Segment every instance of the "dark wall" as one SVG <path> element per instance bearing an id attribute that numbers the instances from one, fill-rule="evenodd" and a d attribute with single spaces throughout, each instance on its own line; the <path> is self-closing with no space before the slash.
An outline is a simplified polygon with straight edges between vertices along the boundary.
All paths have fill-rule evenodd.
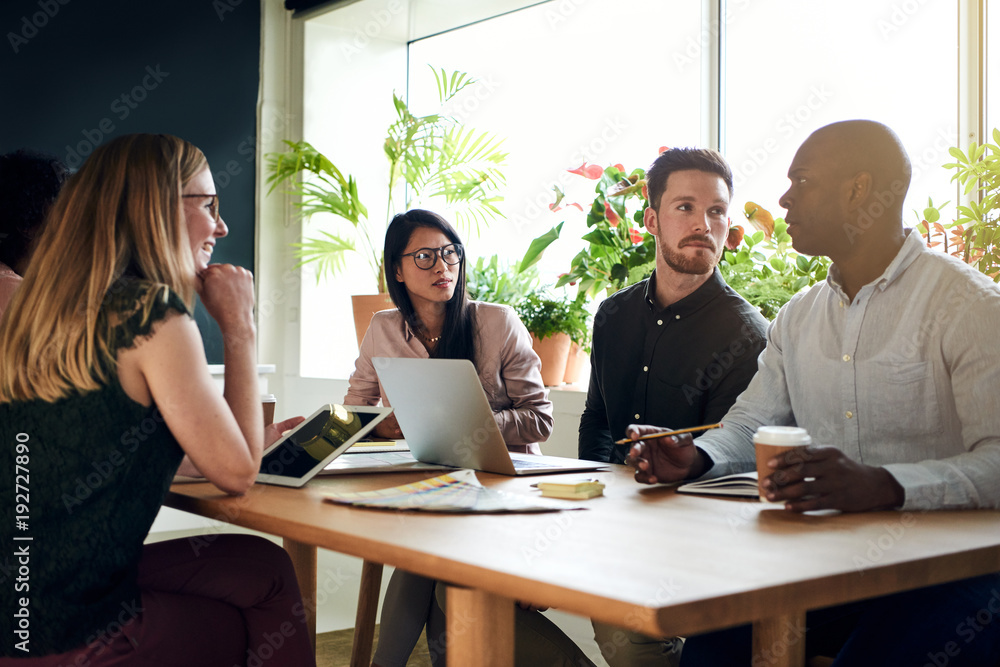
<path id="1" fill-rule="evenodd" d="M 213 260 L 253 268 L 256 105 L 259 84 L 260 0 L 2 0 L 0 12 L 0 154 L 23 147 L 51 152 L 75 169 L 97 145 L 114 136 L 137 132 L 171 133 L 192 142 L 205 152 L 216 180 L 223 215 L 231 234 L 218 244 Z M 195 311 L 210 363 L 222 363 L 221 337 L 215 324 L 199 306 Z"/>

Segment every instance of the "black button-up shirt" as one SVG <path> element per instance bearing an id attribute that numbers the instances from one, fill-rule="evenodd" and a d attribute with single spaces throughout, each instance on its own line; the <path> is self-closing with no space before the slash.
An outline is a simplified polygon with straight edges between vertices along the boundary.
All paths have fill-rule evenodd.
<path id="1" fill-rule="evenodd" d="M 767 322 L 760 312 L 727 285 L 716 268 L 711 278 L 693 293 L 664 309 L 655 303 L 655 272 L 650 278 L 614 294 L 602 303 L 594 319 L 590 383 L 585 407 L 579 427 L 579 456 L 583 459 L 622 463 L 629 447 L 614 445 L 613 441 L 625 437 L 625 428 L 632 423 L 650 424 L 674 430 L 720 421 L 756 372 L 758 356 L 764 347 Z"/>

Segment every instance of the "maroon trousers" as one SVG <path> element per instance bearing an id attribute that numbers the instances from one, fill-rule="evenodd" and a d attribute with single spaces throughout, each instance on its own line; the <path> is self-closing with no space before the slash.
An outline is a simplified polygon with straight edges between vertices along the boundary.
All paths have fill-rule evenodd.
<path id="1" fill-rule="evenodd" d="M 316 666 L 315 656 L 305 622 L 305 612 L 292 565 L 285 551 L 268 540 L 254 536 L 222 534 L 146 544 L 139 566 L 138 582 L 141 592 L 141 610 L 124 609 L 119 619 L 109 624 L 87 647 L 61 654 L 25 659 L 0 658 L 0 665 L 47 667 L 163 666 L 212 667 Z"/>

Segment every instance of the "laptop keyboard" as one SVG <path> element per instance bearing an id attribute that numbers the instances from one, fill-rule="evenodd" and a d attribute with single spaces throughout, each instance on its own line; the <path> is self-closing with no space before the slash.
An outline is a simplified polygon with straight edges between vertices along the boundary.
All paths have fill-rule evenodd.
<path id="1" fill-rule="evenodd" d="M 519 458 L 512 458 L 512 462 L 516 470 L 517 469 L 540 469 L 553 468 L 552 464 L 544 462 L 537 462 Z"/>

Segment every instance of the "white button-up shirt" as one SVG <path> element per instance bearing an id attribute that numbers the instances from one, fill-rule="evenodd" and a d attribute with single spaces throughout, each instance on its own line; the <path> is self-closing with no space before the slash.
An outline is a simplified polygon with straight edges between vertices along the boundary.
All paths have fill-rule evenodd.
<path id="1" fill-rule="evenodd" d="M 836 446 L 855 461 L 886 468 L 906 491 L 904 509 L 1000 508 L 1000 287 L 961 261 L 928 249 L 918 233 L 910 231 L 899 253 L 880 277 L 862 288 L 852 302 L 842 290 L 835 265 L 826 281 L 791 299 L 768 329 L 767 346 L 758 361 L 758 373 L 723 420 L 724 428 L 707 433 L 695 441 L 715 462 L 706 478 L 755 469 L 752 436 L 759 425 L 796 425 L 807 428 L 816 444 Z"/>

